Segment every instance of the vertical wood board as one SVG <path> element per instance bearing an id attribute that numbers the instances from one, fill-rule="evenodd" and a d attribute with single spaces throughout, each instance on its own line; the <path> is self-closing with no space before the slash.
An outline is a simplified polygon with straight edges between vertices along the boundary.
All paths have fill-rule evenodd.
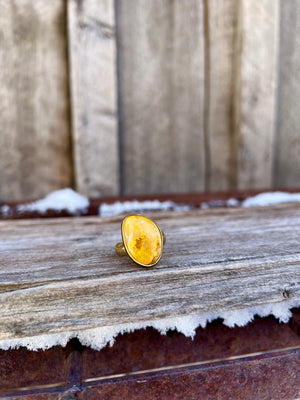
<path id="1" fill-rule="evenodd" d="M 205 132 L 207 144 L 206 149 L 206 190 L 226 190 L 236 188 L 236 159 L 237 155 L 236 142 L 236 132 L 233 128 L 233 87 L 236 77 L 234 68 L 237 55 L 235 45 L 238 20 L 238 8 L 236 0 L 228 0 L 224 1 L 216 0 L 205 1 L 206 13 L 206 75 L 205 94 L 206 110 L 205 117 L 206 121 L 205 128 Z"/>
<path id="2" fill-rule="evenodd" d="M 119 193 L 118 131 L 117 104 L 116 59 L 115 20 L 114 0 L 68 0 L 68 25 L 70 60 L 71 68 L 70 72 L 71 84 L 73 138 L 76 188 L 79 192 L 93 197 L 98 196 L 115 195 Z"/>
<path id="3" fill-rule="evenodd" d="M 279 0 L 265 0 L 259 1 L 243 0 L 241 4 L 242 34 L 242 49 L 240 71 L 240 98 L 236 98 L 240 112 L 238 118 L 239 138 L 238 189 L 271 187 L 272 179 L 273 150 L 276 115 L 275 105 L 276 101 L 277 69 L 277 58 L 279 31 Z"/>
<path id="4" fill-rule="evenodd" d="M 41 0 L 18 0 L 11 2 L 0 0 L 0 97 L 1 101 L 0 114 L 1 129 L 0 142 L 0 200 L 10 200 L 32 198 L 42 196 L 52 190 L 71 185 L 72 181 L 69 126 L 66 34 L 65 29 L 65 4 L 60 0 L 47 1 Z"/>
<path id="5" fill-rule="evenodd" d="M 164 1 L 127 0 L 117 2 L 119 69 L 119 81 L 121 96 L 120 112 L 121 116 L 121 133 L 123 145 L 123 161 L 122 170 L 125 194 L 199 191 L 204 189 L 204 176 L 205 172 L 203 127 L 204 95 L 204 46 L 203 5 L 198 1 L 176 0 L 172 2 Z"/>
<path id="6" fill-rule="evenodd" d="M 280 75 L 279 80 L 278 107 L 278 126 L 275 150 L 274 175 L 273 182 L 274 186 L 281 187 L 300 187 L 300 113 L 299 111 L 300 97 L 300 3 L 296 0 L 290 0 L 280 3 L 281 22 L 280 25 L 280 36 L 279 71 Z"/>

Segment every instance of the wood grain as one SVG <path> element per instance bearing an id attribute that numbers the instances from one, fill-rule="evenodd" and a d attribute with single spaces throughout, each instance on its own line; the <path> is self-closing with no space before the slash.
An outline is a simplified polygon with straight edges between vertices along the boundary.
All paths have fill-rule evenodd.
<path id="1" fill-rule="evenodd" d="M 273 184 L 278 187 L 294 187 L 299 186 L 300 182 L 300 115 L 298 106 L 300 101 L 300 88 L 299 84 L 300 78 L 300 56 L 299 52 L 300 40 L 300 2 L 293 0 L 284 2 L 280 2 L 280 11 L 281 15 L 280 28 L 280 55 L 279 53 L 280 70 L 278 100 L 278 126 L 275 150 L 275 158 Z"/>
<path id="2" fill-rule="evenodd" d="M 158 193 L 198 191 L 204 189 L 204 177 L 205 169 L 203 127 L 204 67 L 204 45 L 203 4 L 196 0 L 154 1 L 138 0 L 117 1 L 119 71 L 121 134 L 123 146 L 122 167 L 124 194 Z"/>
<path id="3" fill-rule="evenodd" d="M 240 80 L 240 98 L 236 97 L 238 103 L 239 111 L 237 124 L 239 132 L 238 189 L 261 188 L 271 187 L 272 177 L 274 133 L 276 118 L 276 111 L 277 59 L 279 32 L 279 0 L 264 0 L 260 1 L 242 0 L 241 5 L 241 37 Z"/>
<path id="4" fill-rule="evenodd" d="M 0 142 L 0 200 L 12 200 L 39 197 L 49 192 L 72 184 L 71 157 L 69 131 L 67 57 L 65 22 L 65 9 L 64 2 L 60 0 L 47 1 L 41 0 L 34 1 L 28 0 L 22 0 L 10 1 L 0 0 L 0 95 L 1 99 L 0 116 L 1 129 Z"/>
<path id="5" fill-rule="evenodd" d="M 237 130 L 234 129 L 233 124 L 235 102 L 234 95 L 234 86 L 238 76 L 235 69 L 239 49 L 236 49 L 237 33 L 239 19 L 238 9 L 236 0 L 227 0 L 225 1 L 214 0 L 205 2 L 206 14 L 206 44 L 205 63 L 206 67 L 205 88 L 205 102 L 206 106 L 205 119 L 206 152 L 205 156 L 206 162 L 206 190 L 226 190 L 236 188 L 237 162 Z"/>
<path id="6" fill-rule="evenodd" d="M 119 194 L 119 176 L 117 112 L 116 50 L 114 0 L 68 0 L 68 26 L 70 62 L 71 66 L 70 75 L 71 83 L 73 140 L 74 150 L 76 189 L 83 194 L 95 197 Z"/>
<path id="7" fill-rule="evenodd" d="M 121 216 L 104 219 L 93 217 L 64 219 L 0 221 L 0 339 L 12 338 L 112 325 L 123 323 L 147 321 L 160 318 L 209 312 L 217 312 L 283 301 L 300 299 L 300 260 L 299 245 L 300 223 L 300 206 L 291 204 L 264 208 L 196 210 L 183 213 L 166 212 L 147 215 L 154 217 L 167 236 L 167 241 L 162 259 L 154 269 L 142 269 L 126 258 L 118 258 L 114 253 L 114 244 L 120 240 L 120 228 Z"/>

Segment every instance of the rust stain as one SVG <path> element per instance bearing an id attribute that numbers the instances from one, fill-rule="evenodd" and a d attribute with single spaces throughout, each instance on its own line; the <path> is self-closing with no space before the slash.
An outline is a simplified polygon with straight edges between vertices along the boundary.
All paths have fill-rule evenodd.
<path id="1" fill-rule="evenodd" d="M 25 349 L 0 351 L 0 398 L 23 399 L 31 400 L 56 399 L 145 399 L 161 398 L 166 399 L 190 399 L 194 398 L 209 399 L 215 392 L 219 399 L 233 398 L 254 399 L 269 399 L 296 398 L 300 389 L 300 346 L 299 325 L 300 309 L 295 309 L 290 324 L 279 324 L 273 317 L 257 318 L 245 327 L 232 329 L 223 325 L 221 319 L 211 323 L 204 329 L 198 328 L 194 341 L 175 331 L 170 331 L 168 335 L 161 335 L 153 329 L 140 330 L 129 334 L 119 335 L 114 346 L 97 351 L 84 347 L 75 339 L 71 340 L 65 348 L 58 347 L 45 351 L 33 352 Z"/>

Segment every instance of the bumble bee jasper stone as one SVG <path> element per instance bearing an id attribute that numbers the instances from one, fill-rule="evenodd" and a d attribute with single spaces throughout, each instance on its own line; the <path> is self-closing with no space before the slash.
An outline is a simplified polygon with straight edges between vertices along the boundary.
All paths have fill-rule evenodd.
<path id="1" fill-rule="evenodd" d="M 162 254 L 163 244 L 162 236 L 159 228 L 154 222 L 143 216 L 137 215 L 129 216 L 124 219 L 122 225 L 122 233 L 124 245 L 129 256 L 136 262 L 144 266 L 152 266 L 159 260 Z"/>

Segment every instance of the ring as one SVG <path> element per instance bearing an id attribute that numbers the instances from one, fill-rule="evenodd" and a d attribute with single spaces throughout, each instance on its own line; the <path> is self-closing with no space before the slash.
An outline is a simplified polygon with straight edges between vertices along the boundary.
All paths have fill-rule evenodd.
<path id="1" fill-rule="evenodd" d="M 159 261 L 162 255 L 163 247 L 166 241 L 166 237 L 157 224 L 153 221 L 141 215 L 131 215 L 124 218 L 121 225 L 121 233 L 123 242 L 116 244 L 115 249 L 117 255 L 122 256 L 127 255 L 137 264 L 144 267 L 152 267 Z"/>

